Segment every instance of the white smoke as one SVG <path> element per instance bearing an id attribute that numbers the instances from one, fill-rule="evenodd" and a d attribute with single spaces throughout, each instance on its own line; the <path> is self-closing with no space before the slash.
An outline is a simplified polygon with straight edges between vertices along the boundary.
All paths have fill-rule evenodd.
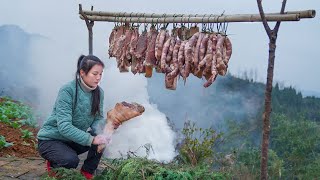
<path id="1" fill-rule="evenodd" d="M 150 105 L 148 93 L 146 88 L 147 84 L 146 78 L 142 75 L 134 75 L 131 73 L 119 73 L 119 71 L 114 64 L 105 70 L 104 77 L 101 87 L 105 89 L 106 110 L 110 110 L 118 102 L 124 101 L 131 102 L 137 102 L 145 107 L 145 112 L 140 116 L 130 121 L 126 122 L 117 129 L 112 137 L 112 143 L 107 146 L 105 155 L 109 158 L 117 158 L 127 154 L 130 151 L 139 156 L 146 156 L 146 148 L 139 148 L 149 143 L 154 151 L 150 151 L 148 158 L 163 161 L 171 161 L 175 155 L 174 148 L 174 141 L 175 135 L 168 124 L 165 115 L 158 110 L 155 105 Z"/>
<path id="2" fill-rule="evenodd" d="M 147 150 L 141 147 L 147 144 L 151 145 L 152 149 L 149 154 L 148 158 L 167 162 L 171 160 L 175 155 L 174 150 L 174 146 L 173 142 L 174 134 L 168 125 L 166 121 L 165 115 L 153 106 L 149 104 L 142 104 L 146 109 L 143 115 L 125 123 L 121 126 L 117 130 L 112 137 L 112 141 L 110 145 L 106 148 L 106 153 L 105 155 L 109 158 L 117 158 L 127 154 L 129 151 L 134 153 L 139 156 L 146 156 Z"/>
<path id="3" fill-rule="evenodd" d="M 106 60 L 105 54 L 97 57 L 99 57 L 105 62 L 106 66 L 100 86 L 104 91 L 104 111 L 106 112 L 112 108 L 118 102 L 126 101 L 129 102 L 137 102 L 145 107 L 145 112 L 139 117 L 125 123 L 119 127 L 112 137 L 112 143 L 106 149 L 105 156 L 109 158 L 117 158 L 130 151 L 136 151 L 136 155 L 146 157 L 146 149 L 140 147 L 149 143 L 153 149 L 148 157 L 154 159 L 161 161 L 171 161 L 175 155 L 174 142 L 175 135 L 168 124 L 165 115 L 158 110 L 155 105 L 151 105 L 149 101 L 149 96 L 147 90 L 147 79 L 142 75 L 133 75 L 131 72 L 127 73 L 120 73 L 115 63 L 115 59 Z M 33 41 L 30 54 L 33 66 L 34 76 L 29 84 L 38 90 L 39 103 L 35 104 L 45 119 L 51 112 L 59 89 L 62 85 L 72 80 L 76 69 L 77 58 L 81 54 L 73 50 L 66 50 L 62 42 L 55 41 L 45 38 L 40 38 Z M 95 52 L 107 52 L 107 46 L 100 46 L 95 49 Z"/>
<path id="4" fill-rule="evenodd" d="M 60 44 L 52 40 L 45 38 L 38 38 L 40 39 L 33 40 L 31 44 L 30 53 L 32 66 L 34 73 L 33 77 L 31 77 L 32 80 L 28 83 L 37 89 L 38 101 L 35 105 L 37 109 L 44 118 L 50 114 L 59 90 L 61 86 L 69 81 L 71 81 L 74 76 L 76 69 L 76 57 L 72 57 L 72 54 L 64 51 Z"/>

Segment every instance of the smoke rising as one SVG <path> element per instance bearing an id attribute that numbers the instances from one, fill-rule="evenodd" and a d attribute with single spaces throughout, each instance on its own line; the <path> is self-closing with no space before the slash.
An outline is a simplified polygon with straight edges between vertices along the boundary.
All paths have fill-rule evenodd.
<path id="1" fill-rule="evenodd" d="M 164 114 L 157 110 L 156 106 L 150 104 L 147 89 L 147 81 L 145 77 L 141 75 L 134 75 L 130 73 L 120 73 L 115 64 L 115 60 L 106 61 L 102 60 L 106 62 L 106 68 L 104 72 L 102 81 L 100 85 L 105 91 L 105 98 L 104 102 L 105 108 L 105 112 L 113 108 L 116 103 L 124 101 L 131 102 L 136 102 L 143 105 L 146 108 L 144 114 L 134 120 L 124 123 L 116 132 L 113 137 L 113 142 L 107 149 L 106 157 L 114 158 L 119 157 L 129 151 L 133 151 L 146 144 L 150 144 L 154 150 L 149 157 L 160 161 L 170 161 L 174 156 L 174 133 L 170 128 Z M 45 118 L 50 114 L 59 89 L 64 84 L 73 79 L 76 68 L 77 58 L 80 54 L 76 55 L 74 51 L 66 51 L 63 47 L 63 42 L 58 42 L 45 37 L 35 38 L 29 34 L 20 29 L 20 31 L 11 33 L 13 37 L 19 37 L 14 33 L 21 33 L 28 37 L 29 40 L 24 51 L 19 50 L 13 46 L 19 53 L 14 68 L 10 64 L 4 63 L 8 70 L 10 66 L 9 72 L 3 72 L 3 74 L 10 75 L 10 72 L 15 72 L 20 76 L 10 76 L 10 81 L 3 81 L 8 83 L 13 82 L 21 87 L 26 86 L 32 88 L 30 92 L 36 92 L 35 96 L 29 98 L 34 107 L 38 110 L 42 117 L 39 123 L 40 126 Z M 32 95 L 25 90 L 15 91 L 15 97 L 28 96 Z M 137 155 L 146 156 L 146 151 L 142 149 L 137 151 Z M 12 38 L 8 41 L 17 41 L 17 44 L 24 42 L 24 39 L 18 39 Z M 17 53 L 8 53 L 9 59 Z M 22 66 L 18 64 L 27 64 Z"/>
<path id="2" fill-rule="evenodd" d="M 35 74 L 32 76 L 32 80 L 28 83 L 36 88 L 38 93 L 38 100 L 35 105 L 42 116 L 43 120 L 51 113 L 58 91 L 61 86 L 74 78 L 75 69 L 76 63 L 76 58 L 69 53 L 64 53 L 60 45 L 56 42 L 47 38 L 43 38 L 38 40 L 33 41 L 31 45 L 30 53 L 32 57 L 30 61 L 33 70 Z"/>
<path id="3" fill-rule="evenodd" d="M 4 25 L 0 27 L 0 57 L 1 61 L 0 66 L 0 95 L 3 94 L 29 102 L 33 101 L 36 97 L 34 88 L 26 82 L 30 82 L 31 77 L 34 73 L 31 67 L 30 58 L 31 58 L 29 53 L 30 49 L 30 44 L 32 43 L 32 39 L 37 39 L 39 36 L 33 36 L 26 33 L 20 28 L 14 25 Z M 24 93 L 28 93 L 28 95 L 24 95 Z M 21 69 L 18 68 L 21 67 Z"/>
<path id="4" fill-rule="evenodd" d="M 134 120 L 128 121 L 118 128 L 112 137 L 112 142 L 106 149 L 106 156 L 113 158 L 121 157 L 121 155 L 125 155 L 129 151 L 134 151 L 138 150 L 135 155 L 146 156 L 146 152 L 144 148 L 138 148 L 146 144 L 150 144 L 153 150 L 148 157 L 149 158 L 164 161 L 170 161 L 175 156 L 174 149 L 174 140 L 175 136 L 173 131 L 170 128 L 167 122 L 165 115 L 158 110 L 155 105 L 150 104 L 147 89 L 147 81 L 144 75 L 134 75 L 131 73 L 119 73 L 118 69 L 115 65 L 115 60 L 111 60 L 111 62 L 107 64 L 107 67 L 104 73 L 104 78 L 100 86 L 105 89 L 106 111 L 110 110 L 118 102 L 124 101 L 129 102 L 137 102 L 145 107 L 145 111 L 142 115 L 135 118 Z"/>
<path id="5" fill-rule="evenodd" d="M 185 86 L 183 80 L 179 80 L 176 91 L 165 90 L 164 80 L 162 75 L 154 74 L 153 79 L 148 80 L 148 91 L 150 95 L 150 101 L 158 105 L 159 110 L 165 113 L 170 120 L 174 122 L 177 127 L 181 129 L 185 121 L 190 120 L 196 122 L 197 125 L 204 128 L 212 127 L 219 131 L 225 130 L 226 120 L 239 121 L 246 119 L 254 118 L 263 104 L 263 88 L 256 88 L 260 86 L 232 76 L 230 73 L 226 77 L 218 76 L 215 82 L 210 87 L 206 88 L 202 87 L 205 81 L 189 75 Z"/>
<path id="6" fill-rule="evenodd" d="M 146 110 L 141 117 L 137 117 L 133 120 L 129 121 L 125 123 L 116 131 L 112 137 L 112 141 L 107 148 L 105 153 L 107 157 L 111 158 L 126 157 L 128 151 L 132 152 L 136 155 L 141 156 L 146 156 L 149 158 L 167 162 L 171 160 L 175 156 L 174 149 L 174 134 L 168 125 L 164 114 L 157 109 L 153 106 L 149 104 L 143 104 Z M 141 147 L 150 143 L 152 149 L 148 156 L 146 149 Z"/>

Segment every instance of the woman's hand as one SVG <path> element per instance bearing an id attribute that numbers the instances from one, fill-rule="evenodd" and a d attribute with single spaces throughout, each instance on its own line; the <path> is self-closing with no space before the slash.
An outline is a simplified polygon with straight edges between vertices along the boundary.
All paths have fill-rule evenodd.
<path id="1" fill-rule="evenodd" d="M 103 138 L 104 138 L 104 139 L 106 142 L 102 144 L 98 144 L 97 151 L 99 153 L 100 153 L 105 149 L 106 145 L 108 145 L 112 141 L 110 136 L 104 134 L 96 136 L 95 139 L 97 137 L 97 141 L 99 137 L 100 139 L 100 136 Z"/>
<path id="2" fill-rule="evenodd" d="M 93 140 L 92 144 L 96 145 L 105 144 L 108 142 L 109 142 L 107 136 L 102 134 L 95 136 Z"/>

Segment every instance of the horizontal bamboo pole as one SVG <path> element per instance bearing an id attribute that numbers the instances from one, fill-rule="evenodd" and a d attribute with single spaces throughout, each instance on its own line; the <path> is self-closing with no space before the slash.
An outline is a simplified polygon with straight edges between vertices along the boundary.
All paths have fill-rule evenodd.
<path id="1" fill-rule="evenodd" d="M 143 13 L 139 13 L 129 12 L 131 13 L 125 12 L 113 12 L 95 11 L 84 11 L 82 12 L 86 15 L 93 16 L 102 16 L 121 17 L 147 17 L 152 18 L 171 17 L 201 17 L 218 16 L 220 15 L 208 14 L 167 14 Z M 283 14 L 299 14 L 300 16 L 300 18 L 314 18 L 316 14 L 316 11 L 314 10 L 304 10 L 300 11 L 288 11 Z M 280 13 L 266 13 L 266 15 L 277 15 Z M 243 15 L 250 16 L 250 14 L 241 14 Z"/>
<path id="2" fill-rule="evenodd" d="M 314 10 L 304 10 L 302 11 L 288 11 L 283 13 L 286 14 L 299 14 L 300 19 L 307 18 L 314 18 L 316 15 L 316 11 Z M 269 13 L 270 15 L 275 14 L 279 14 L 277 13 Z"/>
<path id="3" fill-rule="evenodd" d="M 97 16 L 87 15 L 88 20 L 97 21 L 117 22 L 132 23 L 212 23 L 235 22 L 260 22 L 261 20 L 260 14 L 244 15 L 239 15 L 241 14 L 237 15 L 227 15 L 217 16 L 219 15 L 208 17 L 166 17 L 158 18 L 136 17 L 123 17 L 101 16 Z M 274 14 L 272 15 L 266 15 L 266 20 L 269 21 L 299 21 L 300 19 L 299 14 Z M 79 18 L 84 19 L 81 14 Z"/>

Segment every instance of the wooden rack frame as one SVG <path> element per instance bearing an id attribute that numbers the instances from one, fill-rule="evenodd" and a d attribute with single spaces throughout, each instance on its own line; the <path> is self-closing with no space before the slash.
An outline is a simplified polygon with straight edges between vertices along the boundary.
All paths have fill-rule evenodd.
<path id="1" fill-rule="evenodd" d="M 151 13 L 153 14 L 147 13 L 138 13 L 130 12 L 132 13 L 122 12 L 113 12 L 95 11 L 83 11 L 84 14 L 88 16 L 93 16 L 118 17 L 148 17 L 152 18 L 171 17 L 205 17 L 214 16 L 211 14 L 159 14 Z M 300 14 L 298 15 L 302 18 L 310 18 L 315 16 L 315 11 L 313 10 L 306 10 L 304 11 L 290 11 L 283 13 L 286 14 Z M 266 15 L 279 15 L 279 13 L 266 13 Z M 250 14 L 242 14 L 242 16 L 250 16 Z M 239 16 L 237 15 L 231 15 L 234 16 Z"/>
<path id="2" fill-rule="evenodd" d="M 154 24 L 163 23 L 204 23 L 218 23 L 241 22 L 262 22 L 269 37 L 269 51 L 268 74 L 265 95 L 265 110 L 263 120 L 263 134 L 261 160 L 261 179 L 267 179 L 267 170 L 268 150 L 270 127 L 270 121 L 269 121 L 271 110 L 271 95 L 273 75 L 276 41 L 276 37 L 281 21 L 298 21 L 304 18 L 314 18 L 316 14 L 316 10 L 292 11 L 284 12 L 286 0 L 284 0 L 281 9 L 281 13 L 264 13 L 262 8 L 261 1 L 257 1 L 260 14 L 247 14 L 225 15 L 224 13 L 219 15 L 211 14 L 159 14 L 151 13 L 153 14 L 141 13 L 111 12 L 93 11 L 93 7 L 91 7 L 91 11 L 83 11 L 80 3 L 79 10 L 80 18 L 86 21 L 89 32 L 89 54 L 92 54 L 92 28 L 95 21 L 119 22 L 122 23 L 150 23 Z M 274 30 L 271 30 L 267 22 L 270 21 L 277 21 Z"/>
<path id="3" fill-rule="evenodd" d="M 208 14 L 199 15 L 195 14 L 156 14 L 134 13 L 109 12 L 95 11 L 83 11 L 83 14 L 85 14 L 89 20 L 96 21 L 119 22 L 123 22 L 130 23 L 128 22 L 145 23 L 212 23 L 235 22 L 261 22 L 260 14 L 244 14 L 228 15 L 220 14 L 222 15 Z M 267 21 L 298 21 L 302 18 L 312 18 L 316 15 L 314 10 L 306 10 L 304 11 L 289 11 L 284 14 L 272 13 L 266 14 Z M 81 19 L 84 19 L 83 15 L 79 15 Z"/>
<path id="4" fill-rule="evenodd" d="M 126 23 L 156 23 L 154 24 L 163 23 L 209 23 L 244 22 L 261 22 L 262 20 L 260 14 L 241 14 L 229 15 L 219 14 L 221 15 L 213 14 L 172 14 L 138 13 L 130 12 L 132 13 L 122 12 L 111 12 L 97 11 L 93 11 L 93 7 L 91 7 L 91 11 L 82 10 L 82 6 L 83 5 L 79 4 L 79 10 L 80 18 L 85 21 L 88 29 L 89 35 L 89 54 L 93 54 L 93 49 L 92 45 L 93 37 L 92 28 L 94 24 L 94 21 L 117 22 Z M 314 18 L 316 14 L 316 10 L 306 10 L 302 11 L 288 11 L 283 14 L 277 13 L 266 13 L 265 15 L 267 21 L 299 21 L 304 18 Z"/>

